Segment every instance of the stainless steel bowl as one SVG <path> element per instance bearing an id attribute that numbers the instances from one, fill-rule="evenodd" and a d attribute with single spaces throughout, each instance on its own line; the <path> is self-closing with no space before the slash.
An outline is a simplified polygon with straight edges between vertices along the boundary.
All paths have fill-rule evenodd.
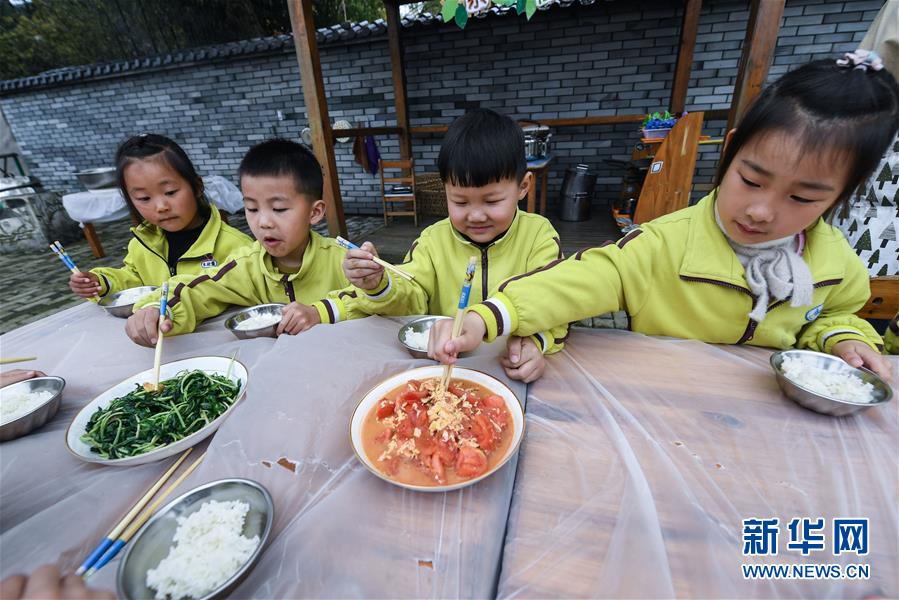
<path id="1" fill-rule="evenodd" d="M 227 597 L 244 579 L 260 556 L 271 531 L 274 513 L 274 506 L 270 493 L 259 483 L 245 479 L 234 478 L 215 481 L 200 486 L 180 496 L 156 512 L 138 532 L 130 543 L 119 565 L 117 576 L 117 589 L 119 598 L 132 599 L 154 598 L 155 591 L 146 586 L 146 575 L 149 570 L 156 567 L 168 555 L 178 524 L 178 517 L 188 515 L 199 510 L 203 502 L 240 500 L 249 504 L 250 508 L 245 520 L 242 535 L 249 538 L 259 535 L 259 544 L 244 565 L 221 585 L 204 596 L 204 600 Z"/>
<path id="2" fill-rule="evenodd" d="M 104 167 L 92 169 L 74 173 L 75 175 L 82 184 L 89 190 L 106 189 L 118 186 L 117 176 L 115 167 Z"/>
<path id="3" fill-rule="evenodd" d="M 276 331 L 280 321 L 281 314 L 285 305 L 278 303 L 271 303 L 254 306 L 243 310 L 228 318 L 223 325 L 240 339 L 249 339 L 263 337 L 277 337 Z M 278 316 L 279 320 L 270 325 L 253 329 L 243 329 L 239 328 L 239 324 L 251 318 L 260 316 Z"/>
<path id="4" fill-rule="evenodd" d="M 131 316 L 134 304 L 142 297 L 158 289 L 156 286 L 141 286 L 120 291 L 102 298 L 98 304 L 106 310 L 111 315 L 122 318 L 127 318 Z M 135 297 L 132 302 L 123 304 L 118 304 L 121 298 L 134 294 Z"/>
<path id="5" fill-rule="evenodd" d="M 839 357 L 822 353 L 804 350 L 789 350 L 772 353 L 770 363 L 775 373 L 777 381 L 785 395 L 802 406 L 819 413 L 837 416 L 847 415 L 889 402 L 893 394 L 891 386 L 871 371 L 852 367 Z M 870 403 L 857 403 L 818 393 L 800 385 L 787 377 L 783 370 L 783 359 L 788 356 L 801 357 L 809 366 L 826 371 L 836 371 L 849 377 L 857 377 L 874 386 L 874 401 Z"/>
<path id="6" fill-rule="evenodd" d="M 439 316 L 425 316 L 408 322 L 399 329 L 398 336 L 398 340 L 403 347 L 415 358 L 428 358 L 427 350 L 422 351 L 407 344 L 404 340 L 406 333 L 411 332 L 415 332 L 420 333 L 429 332 L 434 323 L 438 320 L 447 319 L 451 317 Z"/>
<path id="7" fill-rule="evenodd" d="M 45 376 L 23 381 L 4 387 L 0 393 L 0 396 L 17 392 L 34 392 L 49 391 L 54 392 L 54 396 L 26 414 L 0 426 L 0 443 L 23 436 L 44 425 L 56 415 L 60 406 L 65 382 L 64 378 L 53 376 Z"/>

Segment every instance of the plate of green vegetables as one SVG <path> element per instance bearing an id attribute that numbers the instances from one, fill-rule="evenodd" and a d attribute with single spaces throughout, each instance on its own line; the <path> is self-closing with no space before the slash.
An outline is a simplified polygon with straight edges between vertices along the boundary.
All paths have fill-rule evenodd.
<path id="1" fill-rule="evenodd" d="M 153 368 L 135 374 L 96 397 L 75 416 L 66 433 L 67 447 L 75 456 L 84 461 L 117 466 L 137 465 L 164 459 L 198 443 L 216 431 L 244 395 L 248 377 L 247 368 L 241 363 L 231 358 L 216 356 L 203 356 L 185 359 L 160 365 L 160 390 L 149 390 L 143 385 L 153 380 Z"/>

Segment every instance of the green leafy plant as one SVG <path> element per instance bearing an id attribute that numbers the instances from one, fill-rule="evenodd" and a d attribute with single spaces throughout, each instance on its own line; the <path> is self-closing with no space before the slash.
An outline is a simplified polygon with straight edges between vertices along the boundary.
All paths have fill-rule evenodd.
<path id="1" fill-rule="evenodd" d="M 677 117 L 666 110 L 664 113 L 655 112 L 647 114 L 641 125 L 642 128 L 651 130 L 655 129 L 672 128 L 676 123 Z"/>
<path id="2" fill-rule="evenodd" d="M 461 28 L 464 28 L 468 22 L 469 16 L 465 6 L 464 0 L 442 0 L 442 6 L 441 15 L 445 23 L 454 22 Z M 504 7 L 514 7 L 519 15 L 524 14 L 529 21 L 537 11 L 537 0 L 492 0 L 492 4 Z"/>
<path id="3" fill-rule="evenodd" d="M 91 446 L 92 451 L 107 459 L 116 459 L 140 455 L 176 442 L 198 431 L 223 414 L 236 400 L 241 384 L 223 376 L 196 370 L 180 372 L 176 377 L 161 382 L 162 391 L 148 391 L 138 384 L 126 395 L 115 399 L 106 407 L 97 410 L 90 418 L 81 441 Z"/>

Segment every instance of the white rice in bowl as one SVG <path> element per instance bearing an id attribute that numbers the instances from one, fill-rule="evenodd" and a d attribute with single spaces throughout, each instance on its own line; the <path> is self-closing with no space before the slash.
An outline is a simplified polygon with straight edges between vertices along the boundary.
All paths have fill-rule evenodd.
<path id="1" fill-rule="evenodd" d="M 145 296 L 152 293 L 145 290 L 123 290 L 120 294 L 110 306 L 117 307 L 133 304 Z"/>
<path id="2" fill-rule="evenodd" d="M 783 360 L 781 367 L 785 375 L 793 382 L 816 393 L 844 401 L 862 404 L 869 404 L 875 402 L 874 386 L 847 372 L 838 370 L 833 371 L 821 369 L 805 361 L 800 357 L 786 355 Z"/>
<path id="3" fill-rule="evenodd" d="M 271 326 L 280 323 L 282 316 L 277 314 L 265 314 L 253 316 L 236 324 L 234 329 L 243 330 L 255 330 Z"/>
<path id="4" fill-rule="evenodd" d="M 404 343 L 415 350 L 424 351 L 428 351 L 428 346 L 430 329 L 423 332 L 418 332 L 411 330 L 405 330 L 403 338 Z"/>
<path id="5" fill-rule="evenodd" d="M 27 414 L 42 404 L 48 401 L 55 395 L 53 391 L 43 391 L 32 392 L 22 391 L 0 391 L 0 424 L 5 424 L 21 417 Z"/>
<path id="6" fill-rule="evenodd" d="M 205 501 L 198 510 L 187 516 L 178 517 L 178 527 L 168 554 L 155 569 L 150 569 L 145 577 L 147 586 L 156 591 L 155 598 L 159 600 L 203 597 L 220 586 L 231 577 L 245 564 L 259 544 L 259 537 L 246 538 L 242 534 L 245 519 L 250 507 L 245 501 Z"/>

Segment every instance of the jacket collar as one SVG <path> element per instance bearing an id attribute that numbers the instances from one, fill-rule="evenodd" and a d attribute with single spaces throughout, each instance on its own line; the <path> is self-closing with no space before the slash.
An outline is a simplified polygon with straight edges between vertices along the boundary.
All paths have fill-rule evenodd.
<path id="1" fill-rule="evenodd" d="M 260 249 L 259 256 L 261 271 L 266 277 L 279 283 L 292 282 L 301 280 L 308 275 L 313 268 L 321 247 L 326 243 L 325 238 L 310 229 L 308 242 L 304 252 L 301 267 L 296 273 L 283 273 L 279 271 L 275 265 L 272 257 L 265 250 L 257 240 L 255 243 Z"/>
<path id="2" fill-rule="evenodd" d="M 198 238 L 183 255 L 182 259 L 194 259 L 204 257 L 208 255 L 214 255 L 215 245 L 222 222 L 217 206 L 210 206 L 210 215 Z M 157 226 L 145 221 L 138 226 L 131 228 L 131 232 L 146 246 L 161 256 L 166 256 L 168 251 L 168 242 L 163 230 Z"/>
<path id="3" fill-rule="evenodd" d="M 690 219 L 688 235 L 684 256 L 679 272 L 681 276 L 715 281 L 733 285 L 748 289 L 745 278 L 745 270 L 715 221 L 714 209 L 717 196 L 717 188 L 696 203 L 694 216 Z M 837 261 L 828 261 L 826 247 L 828 239 L 833 237 L 833 229 L 820 218 L 817 222 L 807 229 L 803 258 L 809 266 L 814 282 L 818 282 L 843 277 L 843 271 Z"/>

